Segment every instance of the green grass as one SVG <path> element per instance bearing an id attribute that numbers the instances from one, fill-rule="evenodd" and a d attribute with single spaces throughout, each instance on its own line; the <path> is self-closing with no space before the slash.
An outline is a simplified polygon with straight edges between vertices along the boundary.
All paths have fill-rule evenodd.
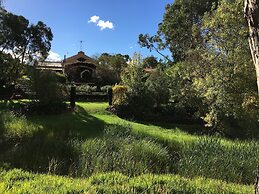
<path id="1" fill-rule="evenodd" d="M 6 194 L 21 193 L 35 193 L 39 194 L 44 193 L 162 193 L 174 193 L 193 194 L 197 193 L 202 194 L 217 194 L 221 193 L 228 194 L 244 194 L 253 193 L 253 186 L 248 186 L 232 184 L 228 184 L 222 181 L 200 178 L 188 179 L 175 175 L 159 175 L 145 174 L 131 178 L 116 172 L 94 175 L 87 179 L 74 179 L 63 177 L 50 175 L 34 174 L 15 169 L 7 172 L 5 171 L 0 172 L 0 193 Z"/>
<path id="2" fill-rule="evenodd" d="M 242 141 L 199 135 L 199 125 L 178 125 L 162 123 L 154 123 L 150 124 L 130 121 L 126 121 L 106 111 L 108 103 L 77 103 L 77 108 L 75 112 L 68 112 L 60 115 L 32 116 L 27 117 L 15 114 L 6 110 L 12 107 L 19 108 L 19 101 L 12 104 L 0 103 L 0 167 L 3 166 L 7 169 L 18 168 L 34 172 L 47 173 L 77 177 L 88 177 L 96 173 L 106 173 L 112 171 L 117 171 L 131 177 L 126 180 L 133 180 L 135 176 L 145 173 L 159 174 L 164 173 L 173 173 L 185 177 L 194 178 L 189 184 L 193 185 L 197 177 L 213 178 L 231 183 L 246 184 L 253 184 L 256 166 L 259 161 L 259 144 L 252 140 Z M 190 193 L 198 192 L 196 185 Z M 166 175 L 166 177 L 176 177 L 173 175 Z M 159 175 L 157 179 L 159 179 L 164 175 Z"/>

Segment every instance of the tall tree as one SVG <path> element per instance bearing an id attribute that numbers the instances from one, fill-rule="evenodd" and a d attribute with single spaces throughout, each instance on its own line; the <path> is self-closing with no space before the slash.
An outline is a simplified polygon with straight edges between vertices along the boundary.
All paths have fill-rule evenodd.
<path id="1" fill-rule="evenodd" d="M 0 9 L 0 52 L 6 52 L 10 53 L 11 52 L 14 57 L 19 59 L 22 63 L 25 62 L 29 62 L 36 58 L 43 58 L 47 57 L 47 55 L 51 47 L 51 43 L 53 36 L 50 28 L 46 26 L 43 22 L 39 21 L 36 25 L 30 24 L 28 20 L 22 16 L 20 16 L 10 13 L 3 9 Z"/>
<path id="2" fill-rule="evenodd" d="M 98 63 L 97 68 L 97 74 L 98 80 L 100 85 L 112 85 L 120 82 L 120 75 L 122 71 L 122 69 L 126 67 L 129 60 L 129 56 L 128 55 L 116 54 L 112 55 L 107 53 L 102 53 L 97 59 Z"/>
<path id="3" fill-rule="evenodd" d="M 159 65 L 159 61 L 158 63 L 157 58 L 152 55 L 152 56 L 147 57 L 143 59 L 143 63 L 144 67 L 151 68 L 155 68 Z"/>
<path id="4" fill-rule="evenodd" d="M 202 35 L 197 32 L 194 38 L 193 34 L 194 26 L 196 25 L 201 26 L 202 22 L 202 18 L 204 14 L 212 9 L 217 7 L 218 3 L 218 0 L 201 0 L 197 1 L 189 0 L 175 0 L 173 4 L 168 4 L 166 7 L 164 16 L 163 21 L 159 26 L 158 33 L 154 36 L 140 34 L 139 41 L 140 45 L 149 49 L 154 49 L 159 52 L 159 49 L 169 48 L 170 52 L 171 51 L 174 62 L 182 61 L 185 58 L 187 50 L 196 48 L 196 46 L 200 44 L 197 37 Z M 157 42 L 157 47 L 155 46 Z"/>
<path id="5" fill-rule="evenodd" d="M 256 72 L 257 81 L 258 93 L 259 95 L 259 0 L 245 0 L 244 3 L 244 14 L 248 25 L 249 31 L 249 43 L 252 57 Z"/>

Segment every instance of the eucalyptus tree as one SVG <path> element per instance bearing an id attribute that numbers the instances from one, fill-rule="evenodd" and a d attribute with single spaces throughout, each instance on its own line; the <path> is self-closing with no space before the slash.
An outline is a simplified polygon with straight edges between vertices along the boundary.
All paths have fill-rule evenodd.
<path id="1" fill-rule="evenodd" d="M 259 0 L 245 0 L 244 3 L 244 14 L 248 25 L 249 31 L 249 43 L 252 57 L 256 72 L 257 83 L 258 91 L 258 95 L 259 93 Z"/>
<path id="2" fill-rule="evenodd" d="M 217 8 L 218 4 L 218 0 L 200 0 L 196 1 L 190 0 L 175 0 L 173 4 L 168 4 L 165 9 L 165 12 L 163 20 L 158 26 L 158 30 L 157 34 L 153 36 L 140 34 L 139 37 L 139 42 L 141 46 L 150 49 L 154 49 L 165 57 L 160 51 L 168 47 L 171 52 L 174 62 L 176 62 L 184 60 L 186 53 L 189 49 L 193 49 L 202 42 L 197 38 L 202 35 L 198 32 L 193 36 L 193 29 L 195 25 L 201 26 L 202 22 L 203 15 L 207 12 Z"/>
<path id="3" fill-rule="evenodd" d="M 20 16 L 10 13 L 3 9 L 1 9 L 0 14 L 0 51 L 4 53 L 11 53 L 13 57 L 19 59 L 22 63 L 26 62 L 30 62 L 36 58 L 40 58 L 44 59 L 48 54 L 51 47 L 51 42 L 53 38 L 53 35 L 50 28 L 45 25 L 41 20 L 36 24 L 30 24 L 28 20 L 24 16 Z"/>

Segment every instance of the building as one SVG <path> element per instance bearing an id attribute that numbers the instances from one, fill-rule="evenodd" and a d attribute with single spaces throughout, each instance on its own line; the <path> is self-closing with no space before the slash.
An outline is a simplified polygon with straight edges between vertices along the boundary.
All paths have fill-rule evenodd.
<path id="1" fill-rule="evenodd" d="M 45 70 L 51 70 L 66 75 L 69 81 L 77 83 L 92 83 L 95 81 L 96 77 L 96 61 L 88 56 L 82 51 L 80 51 L 75 55 L 68 58 L 64 58 L 64 60 L 55 62 L 47 61 L 40 62 L 38 65 L 38 69 Z"/>

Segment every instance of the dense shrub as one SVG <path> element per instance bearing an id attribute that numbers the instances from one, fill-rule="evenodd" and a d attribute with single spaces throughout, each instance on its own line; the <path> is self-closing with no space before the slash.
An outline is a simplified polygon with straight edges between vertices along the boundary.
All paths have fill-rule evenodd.
<path id="1" fill-rule="evenodd" d="M 168 102 L 169 98 L 169 93 L 168 80 L 166 75 L 161 69 L 157 69 L 151 72 L 146 72 L 140 55 L 134 54 L 132 60 L 123 71 L 121 75 L 122 82 L 121 83 L 123 86 L 120 85 L 113 88 L 113 98 L 114 112 L 120 116 L 129 118 L 138 119 L 147 119 L 151 110 L 155 107 L 157 107 Z"/>
<path id="2" fill-rule="evenodd" d="M 36 99 L 33 103 L 26 107 L 27 111 L 27 112 L 46 113 L 57 113 L 62 112 L 66 110 L 65 101 L 66 100 L 68 95 L 68 91 L 65 85 L 60 84 L 58 81 L 58 77 L 55 72 L 51 71 L 43 70 L 39 70 L 33 69 L 31 73 L 31 89 L 36 95 Z"/>
<path id="3" fill-rule="evenodd" d="M 64 101 L 66 97 L 65 89 L 62 85 L 58 83 L 58 77 L 55 72 L 51 71 L 43 70 L 33 70 L 31 78 L 32 86 L 32 91 L 35 91 L 36 95 L 36 97 L 39 101 L 39 103 L 44 104 L 48 104 L 59 103 Z"/>
<path id="4" fill-rule="evenodd" d="M 125 105 L 126 105 L 127 101 L 126 102 L 127 98 L 126 100 L 127 96 L 126 97 L 127 93 L 126 95 L 127 91 L 127 87 L 122 85 L 116 85 L 112 88 L 113 100 L 112 98 L 112 103 L 114 106 Z"/>
<path id="5" fill-rule="evenodd" d="M 160 69 L 156 69 L 155 71 L 151 73 L 147 79 L 146 84 L 150 93 L 154 101 L 156 107 L 160 106 L 162 104 L 167 104 L 169 100 L 170 96 L 169 87 L 169 80 L 166 74 Z"/>

